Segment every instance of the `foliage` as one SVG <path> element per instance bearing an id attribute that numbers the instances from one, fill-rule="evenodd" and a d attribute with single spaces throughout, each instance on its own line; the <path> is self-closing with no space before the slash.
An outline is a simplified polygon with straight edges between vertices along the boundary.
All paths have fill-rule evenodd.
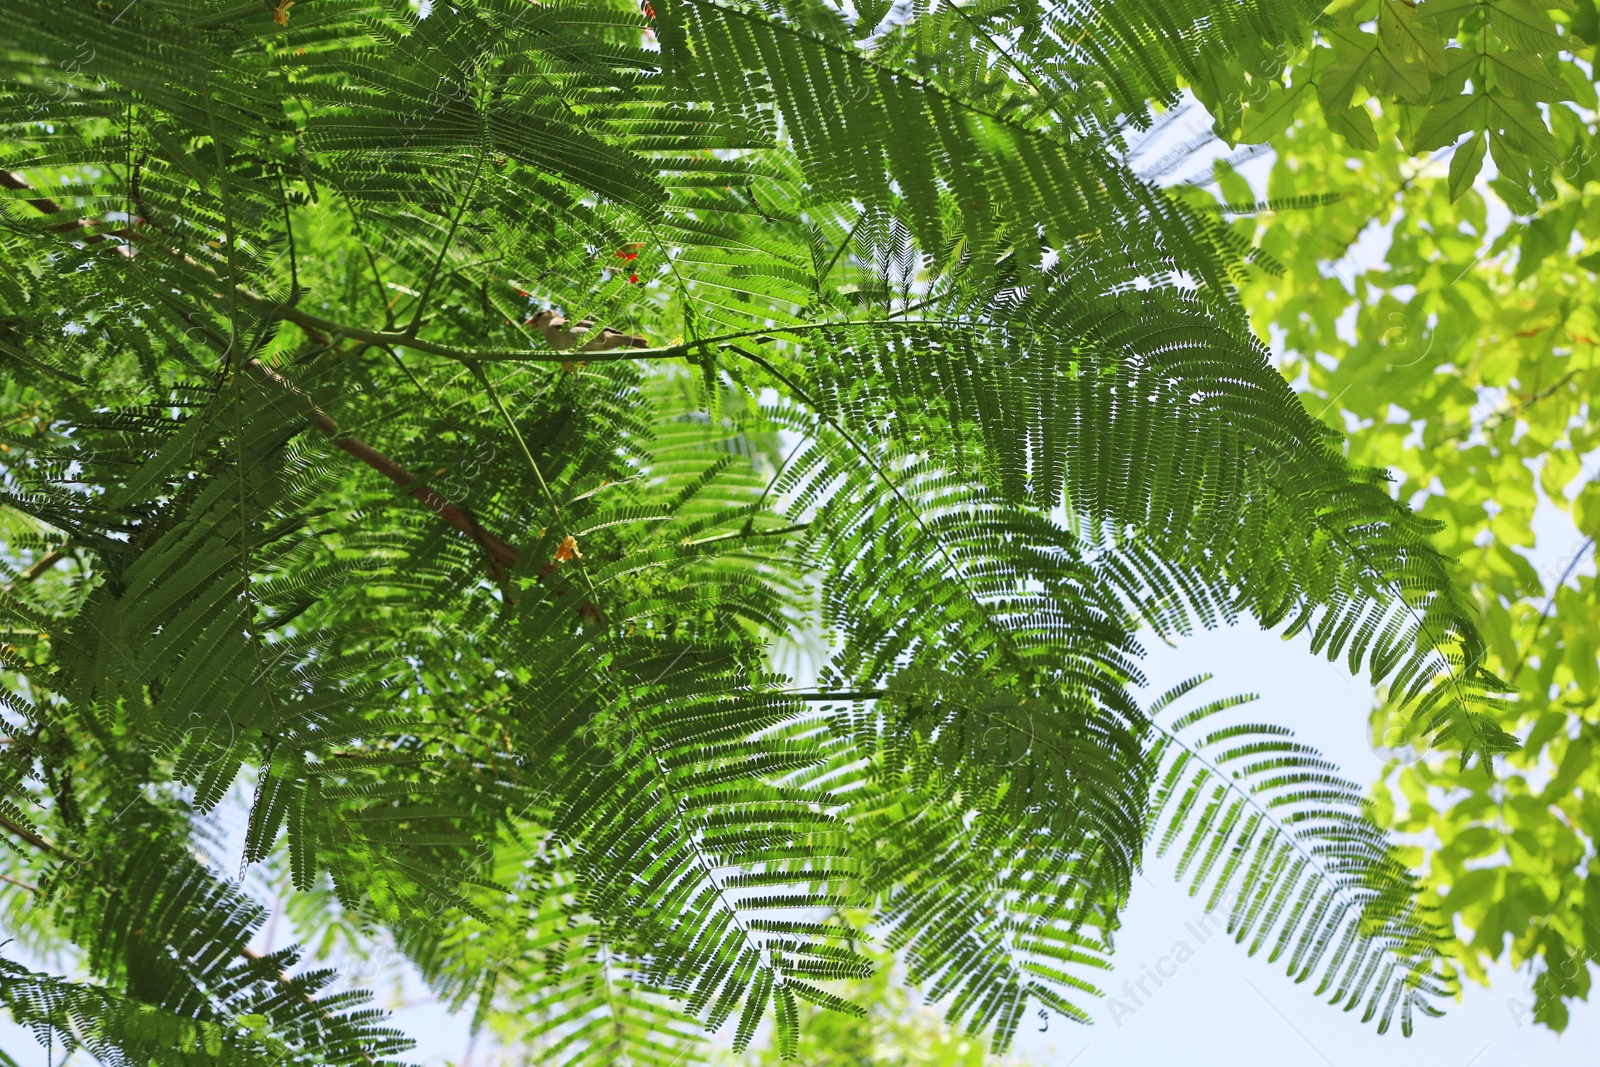
<path id="1" fill-rule="evenodd" d="M 1556 170 L 1593 159 L 1592 136 L 1581 116 L 1597 102 L 1591 74 L 1600 37 L 1600 16 L 1593 0 L 1308 0 L 1268 0 L 1225 6 L 1187 0 L 1157 6 L 1138 3 L 1103 9 L 1086 2 L 1050 5 L 993 0 L 982 4 L 933 6 L 926 16 L 889 31 L 873 20 L 890 7 L 862 4 L 857 37 L 876 30 L 888 37 L 887 52 L 934 67 L 952 44 L 967 54 L 957 75 L 968 93 L 1001 99 L 1016 113 L 1099 131 L 1113 130 L 1153 101 L 1167 108 L 1178 102 L 1178 87 L 1189 89 L 1214 118 L 1214 131 L 1230 144 L 1271 142 L 1312 112 L 1352 151 L 1367 152 L 1399 145 L 1415 155 L 1459 143 L 1448 185 L 1452 200 L 1460 196 L 1490 159 L 1505 197 L 1537 202 L 1552 195 Z M 994 65 L 1010 66 L 1028 91 L 1020 95 L 984 73 Z"/>
<path id="2" fill-rule="evenodd" d="M 1466 194 L 1488 158 L 1494 163 L 1494 187 L 1510 204 L 1532 204 L 1555 197 L 1557 173 L 1594 159 L 1593 134 L 1583 116 L 1597 105 L 1592 75 L 1600 38 L 1600 18 L 1593 0 L 1334 0 L 1316 17 L 1313 37 L 1273 49 L 1270 38 L 1263 38 L 1251 69 L 1249 51 L 1209 62 L 1189 82 L 1216 118 L 1216 129 L 1229 143 L 1278 141 L 1298 118 L 1312 114 L 1352 152 L 1392 152 L 1397 144 L 1413 155 L 1454 146 L 1444 187 L 1451 202 Z"/>
<path id="3" fill-rule="evenodd" d="M 801 1039 L 795 1060 L 812 1067 L 998 1067 L 1018 1061 L 986 1055 L 983 1043 L 955 1032 L 925 1005 L 915 1004 L 892 978 L 892 959 L 879 959 L 876 975 L 850 988 L 851 999 L 872 1006 L 865 1016 L 840 1015 L 808 1005 L 802 1009 Z M 713 1059 L 713 1064 L 734 1063 L 775 1065 L 782 1062 L 774 1045 L 766 1042 L 739 1060 L 725 1053 Z"/>
<path id="4" fill-rule="evenodd" d="M 1034 65 L 973 63 L 1007 46 L 1009 9 L 862 10 L 685 0 L 549 6 L 502 0 L 418 9 L 373 0 L 222 6 L 147 0 L 119 11 L 85 2 L 22 5 L 0 37 L 6 90 L 3 321 L 6 540 L 3 840 L 14 925 L 87 976 L 77 984 L 8 963 L 0 993 L 13 1014 L 115 1063 L 147 1059 L 153 1041 L 179 1062 L 392 1062 L 402 1043 L 354 997 L 245 952 L 260 911 L 208 856 L 204 824 L 235 787 L 252 795 L 233 859 L 269 872 L 303 928 L 331 939 L 389 937 L 446 1000 L 504 1022 L 547 1063 L 674 1063 L 703 1053 L 707 1027 L 743 1048 L 768 1024 L 780 1055 L 799 1049 L 802 1002 L 850 1016 L 880 941 L 953 1025 L 1002 1049 L 1034 1010 L 1080 1018 L 1154 827 L 1207 859 L 1194 884 L 1239 891 L 1236 924 L 1352 1010 L 1408 1030 L 1455 977 L 1424 899 L 1327 762 L 1268 727 L 1210 727 L 1211 705 L 1166 726 L 1134 701 L 1141 627 L 1166 635 L 1254 616 L 1391 687 L 1396 706 L 1477 762 L 1508 745 L 1483 636 L 1421 520 L 1305 410 L 1249 332 L 1234 295 L 1257 255 L 1213 214 L 1136 176 L 1113 152 L 1116 118 L 1177 93 L 1194 48 L 1235 49 L 1231 30 L 1147 48 L 1173 15 L 1166 4 L 1069 5 L 1052 13 Z M 1248 9 L 1253 47 L 1303 38 L 1308 13 L 1269 2 Z M 821 630 L 827 641 L 804 674 L 775 668 Z"/>
<path id="5" fill-rule="evenodd" d="M 1278 139 L 1268 195 L 1283 198 L 1338 194 L 1339 202 L 1310 216 L 1266 215 L 1236 223 L 1286 268 L 1282 277 L 1250 281 L 1242 294 L 1260 330 L 1283 339 L 1286 376 L 1299 380 L 1328 420 L 1348 427 L 1351 458 L 1395 471 L 1399 496 L 1442 524 L 1438 544 L 1454 561 L 1452 574 L 1471 591 L 1488 640 L 1486 666 L 1519 690 L 1498 720 L 1520 743 L 1493 766 L 1461 771 L 1454 761 L 1408 731 L 1406 716 L 1380 707 L 1373 722 L 1377 744 L 1394 758 L 1379 798 L 1382 818 L 1399 831 L 1437 834 L 1438 848 L 1414 852 L 1443 908 L 1467 932 L 1467 972 L 1482 978 L 1485 961 L 1503 958 L 1535 968 L 1534 993 L 1518 1003 L 1543 1024 L 1564 1028 L 1569 998 L 1587 996 L 1599 937 L 1600 876 L 1592 860 L 1600 816 L 1595 807 L 1594 710 L 1600 691 L 1600 621 L 1593 570 L 1600 511 L 1591 455 L 1600 436 L 1592 399 L 1599 384 L 1595 279 L 1600 249 L 1592 123 L 1563 127 L 1577 136 L 1543 203 L 1535 206 L 1502 176 L 1467 192 L 1457 189 L 1454 158 L 1409 159 L 1396 146 L 1359 154 L 1342 147 L 1325 124 L 1306 118 Z M 1224 169 L 1221 200 L 1244 197 L 1241 179 Z M 1550 562 L 1537 568 L 1527 554 L 1536 549 Z"/>

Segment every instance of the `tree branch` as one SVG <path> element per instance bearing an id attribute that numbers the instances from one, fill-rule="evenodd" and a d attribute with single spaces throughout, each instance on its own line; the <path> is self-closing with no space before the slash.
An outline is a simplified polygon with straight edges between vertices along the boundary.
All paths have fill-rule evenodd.
<path id="1" fill-rule="evenodd" d="M 37 896 L 42 895 L 41 891 L 38 887 L 26 882 L 11 877 L 0 873 L 0 880 L 28 891 Z"/>
<path id="2" fill-rule="evenodd" d="M 8 818 L 0 815 L 0 827 L 5 829 L 39 850 L 53 854 L 63 854 L 63 850 L 47 839 L 22 827 Z"/>
<path id="3" fill-rule="evenodd" d="M 305 401 L 310 410 L 314 427 L 334 440 L 337 447 L 402 487 L 413 487 L 409 494 L 482 547 L 490 560 L 492 577 L 498 582 L 514 567 L 518 559 L 517 551 L 482 528 L 468 512 L 427 486 L 400 464 L 358 438 L 342 433 L 338 424 L 318 408 L 311 398 L 271 368 L 252 358 L 245 367 L 262 379 Z"/>
<path id="4" fill-rule="evenodd" d="M 560 363 L 567 358 L 554 354 L 575 349 L 587 353 L 599 353 L 620 348 L 649 349 L 648 338 L 629 334 L 606 327 L 589 337 L 595 325 L 591 319 L 571 323 L 548 309 L 535 315 L 532 324 L 541 330 L 554 353 L 541 355 L 522 350 L 490 351 L 483 354 L 489 358 L 532 357 L 530 361 Z M 453 358 L 481 358 L 475 350 L 461 349 L 412 337 L 402 331 L 374 331 L 341 325 L 237 285 L 230 287 L 231 294 L 259 311 L 270 313 L 294 324 L 374 344 L 396 346 Z M 178 250 L 149 241 L 147 236 L 128 229 L 95 233 L 96 220 L 82 218 L 50 227 L 63 235 L 86 230 L 78 239 L 88 243 L 99 243 L 114 235 L 164 251 L 226 285 L 226 281 L 211 267 Z M 0 168 L 0 187 L 21 191 L 33 191 L 33 187 L 20 174 Z M 64 213 L 67 209 L 56 200 L 35 196 L 24 201 L 46 216 Z M 648 358 L 659 355 L 658 351 L 639 354 L 603 356 L 591 355 L 590 360 Z M 131 258 L 134 253 L 131 245 L 117 245 L 118 253 Z M 225 304 L 229 296 L 215 296 Z"/>
<path id="5" fill-rule="evenodd" d="M 574 347 L 591 361 L 687 357 L 698 349 L 771 334 L 794 334 L 859 325 L 921 327 L 927 323 L 887 320 L 877 323 L 814 323 L 735 332 L 662 347 L 650 347 L 647 339 L 606 328 L 580 345 L 594 324 L 586 319 L 571 325 L 551 310 L 535 314 L 531 324 L 541 330 L 553 351 L 546 353 L 522 350 L 465 349 L 416 338 L 407 331 L 387 330 L 375 331 L 341 324 L 254 292 L 242 285 L 228 285 L 230 296 L 213 295 L 219 302 L 237 298 L 262 313 L 297 325 L 319 344 L 331 345 L 335 336 L 387 348 L 406 348 L 471 364 L 489 361 L 562 363 Z M 343 434 L 338 424 L 292 383 L 253 358 L 244 367 L 258 377 L 306 401 L 315 428 L 334 440 L 338 448 L 403 487 L 412 487 L 408 493 L 483 548 L 490 561 L 491 577 L 498 582 L 517 564 L 518 550 L 483 529 L 469 513 L 422 483 L 405 467 L 357 437 Z M 104 241 L 108 235 L 93 232 L 94 220 L 81 219 L 54 228 L 63 232 L 88 231 L 80 238 L 89 244 Z M 151 242 L 149 246 L 161 249 L 226 284 L 213 268 L 180 251 Z M 20 191 L 34 188 L 21 175 L 0 168 L 0 186 Z M 26 201 L 42 214 L 53 215 L 66 211 L 59 202 L 39 196 Z M 131 230 L 124 233 L 131 240 L 149 240 Z M 214 342 L 227 346 L 226 340 L 208 330 Z M 122 244 L 117 251 L 132 256 L 131 247 Z"/>
<path id="6" fill-rule="evenodd" d="M 4 593 L 10 593 L 19 585 L 33 582 L 66 556 L 67 545 L 63 544 L 35 561 L 20 574 L 17 579 L 3 587 Z"/>
<path id="7" fill-rule="evenodd" d="M 93 232 L 98 223 L 94 220 L 81 217 L 74 221 L 59 223 L 48 228 L 52 231 L 65 234 L 80 230 L 89 231 L 81 239 L 87 243 L 97 243 L 107 239 L 105 234 Z M 67 210 L 62 204 L 48 197 L 32 197 L 24 201 L 42 214 L 49 216 L 64 214 Z M 21 191 L 33 191 L 33 187 L 20 174 L 0 168 L 0 187 Z M 118 246 L 118 253 L 131 258 L 131 250 L 126 246 Z"/>
<path id="8" fill-rule="evenodd" d="M 360 439 L 341 433 L 340 427 L 298 388 L 258 360 L 250 359 L 245 367 L 258 377 L 304 400 L 311 410 L 313 426 L 334 440 L 337 447 L 401 486 L 415 486 L 409 494 L 481 546 L 490 559 L 492 577 L 499 582 L 518 560 L 517 551 L 485 530 L 466 511 L 423 484 L 402 465 Z M 298 321 L 315 317 L 294 314 L 295 309 L 262 298 L 239 285 L 229 287 L 251 304 L 270 307 L 270 313 L 306 327 L 307 323 Z M 58 550 L 34 563 L 17 581 L 31 581 L 61 559 L 64 551 Z M 34 188 L 20 175 L 0 168 L 0 186 L 19 191 Z M 53 216 L 66 210 L 59 202 L 39 196 L 26 201 L 40 213 Z M 331 343 L 316 327 L 325 325 L 356 340 L 370 340 L 356 335 L 367 331 L 352 331 L 318 321 L 312 327 L 319 343 Z M 64 231 L 92 228 L 93 220 L 83 219 L 55 228 Z M 106 240 L 105 235 L 89 231 L 82 239 L 90 244 Z M 565 321 L 551 315 L 550 328 L 559 333 Z M 185 255 L 186 260 L 215 276 L 216 272 Z M 207 330 L 213 341 L 226 346 L 226 340 Z M 173 249 L 163 249 L 176 256 L 182 255 Z M 16 582 L 6 587 L 8 593 Z"/>

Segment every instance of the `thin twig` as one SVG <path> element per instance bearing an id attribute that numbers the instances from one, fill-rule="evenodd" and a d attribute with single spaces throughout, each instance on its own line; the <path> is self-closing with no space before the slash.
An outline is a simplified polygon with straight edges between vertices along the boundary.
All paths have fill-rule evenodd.
<path id="1" fill-rule="evenodd" d="M 52 854 L 64 854 L 64 849 L 45 838 L 17 824 L 5 816 L 0 816 L 0 828 L 4 828 L 36 848 Z"/>
<path id="2" fill-rule="evenodd" d="M 1583 557 L 1585 551 L 1595 543 L 1596 538 L 1590 535 L 1573 555 L 1571 560 L 1554 586 L 1538 619 L 1534 630 L 1524 646 L 1517 662 L 1508 679 L 1513 685 L 1517 684 L 1516 679 L 1531 654 L 1532 645 L 1539 637 L 1555 605 L 1558 593 Z"/>
<path id="3" fill-rule="evenodd" d="M 436 282 L 460 223 L 475 193 L 485 152 L 481 148 L 469 184 L 439 250 L 435 263 L 417 299 L 417 307 L 405 332 L 406 337 L 414 337 L 419 329 L 429 296 Z"/>
<path id="4" fill-rule="evenodd" d="M 0 874 L 0 880 L 23 889 L 32 893 L 37 896 L 42 895 L 42 891 L 38 887 L 26 882 L 16 879 L 4 874 Z"/>

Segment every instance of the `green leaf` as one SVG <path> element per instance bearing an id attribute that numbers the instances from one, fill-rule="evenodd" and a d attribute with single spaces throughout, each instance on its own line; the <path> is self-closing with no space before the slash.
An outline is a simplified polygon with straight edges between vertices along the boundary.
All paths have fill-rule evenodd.
<path id="1" fill-rule="evenodd" d="M 1368 71 L 1369 64 L 1376 52 L 1375 48 L 1343 50 L 1331 65 L 1321 72 L 1317 80 L 1318 96 L 1325 113 L 1343 112 L 1350 108 L 1355 90 L 1362 85 Z"/>
<path id="2" fill-rule="evenodd" d="M 1433 23 L 1444 33 L 1454 35 L 1462 18 L 1479 10 L 1482 5 L 1481 0 L 1428 0 L 1419 7 L 1418 12 L 1422 18 Z"/>
<path id="3" fill-rule="evenodd" d="M 1244 110 L 1241 135 L 1245 143 L 1261 143 L 1276 137 L 1291 125 L 1306 94 L 1306 82 L 1286 88 L 1275 85 L 1260 102 L 1253 102 Z"/>
<path id="4" fill-rule="evenodd" d="M 1580 737 L 1570 741 L 1556 774 L 1546 786 L 1541 799 L 1548 803 L 1555 803 L 1567 797 L 1580 776 L 1590 769 L 1595 744 L 1587 737 Z"/>
<path id="5" fill-rule="evenodd" d="M 697 1062 L 728 1021 L 738 1055 L 775 1028 L 780 1052 L 812 1051 L 816 1007 L 844 1009 L 881 958 L 1000 1051 L 1039 1008 L 1083 1021 L 1144 858 L 1170 846 L 1189 885 L 1228 905 L 1241 946 L 1402 1032 L 1452 994 L 1451 953 L 1402 852 L 1370 814 L 1447 823 L 1428 792 L 1383 806 L 1275 722 L 1239 724 L 1224 700 L 1165 723 L 1136 701 L 1148 641 L 1249 618 L 1383 689 L 1385 708 L 1470 765 L 1505 747 L 1516 718 L 1489 669 L 1533 622 L 1498 594 L 1535 573 L 1517 549 L 1537 494 L 1501 423 L 1480 420 L 1485 447 L 1430 446 L 1476 418 L 1438 369 L 1468 350 L 1449 380 L 1514 364 L 1499 347 L 1594 330 L 1584 301 L 1523 308 L 1486 269 L 1441 295 L 1486 228 L 1475 196 L 1456 220 L 1431 169 L 1409 176 L 1391 132 L 1399 108 L 1409 135 L 1465 68 L 1409 6 L 1149 0 L 1041 5 L 856 3 L 701 0 L 564 4 L 463 0 L 428 16 L 379 0 L 303 2 L 275 29 L 270 4 L 14 0 L 5 11 L 7 70 L 28 89 L 4 131 L 6 236 L 0 307 L 4 367 L 0 697 L 12 723 L 0 756 L 8 876 L 50 899 L 40 958 L 77 960 L 81 983 L 0 961 L 0 1004 L 25 1028 L 69 1019 L 78 1057 L 106 1062 L 389 1067 L 407 1039 L 293 949 L 255 956 L 268 891 L 320 954 L 391 946 L 512 1056 L 560 1067 Z M 1213 167 L 1221 204 L 1165 143 L 1187 86 L 1220 122 L 1297 161 L 1261 196 L 1228 161 Z M 1346 346 L 1321 250 L 1371 225 L 1395 225 L 1394 271 L 1426 297 L 1408 304 L 1391 277 Z M 1595 390 L 1553 361 L 1477 382 L 1512 397 L 1530 450 Z M 1249 325 L 1261 284 L 1281 285 L 1290 348 L 1323 397 L 1305 403 Z M 1540 653 L 1519 676 L 1596 670 L 1567 585 Z M 1418 458 L 1388 409 L 1336 418 L 1379 397 L 1420 419 L 1446 493 L 1413 511 Z M 208 851 L 207 812 L 237 805 L 250 879 Z M 1491 302 L 1503 319 L 1489 344 L 1465 325 Z M 1389 356 L 1329 382 L 1326 359 Z M 1506 899 L 1498 922 L 1529 929 L 1527 901 Z M 1467 465 L 1484 452 L 1516 470 L 1495 479 Z M 1493 594 L 1454 576 L 1494 565 Z M 1313 83 L 1328 119 L 1297 113 Z"/>
<path id="6" fill-rule="evenodd" d="M 1574 0 L 1574 16 L 1570 25 L 1572 34 L 1579 39 L 1592 46 L 1600 42 L 1600 10 L 1594 0 Z"/>
<path id="7" fill-rule="evenodd" d="M 1252 186 L 1247 179 L 1225 159 L 1217 159 L 1212 166 L 1212 173 L 1222 195 L 1224 203 L 1240 204 L 1254 201 Z"/>
<path id="8" fill-rule="evenodd" d="M 1446 71 L 1434 78 L 1427 101 L 1434 104 L 1443 103 L 1465 92 L 1467 80 L 1479 71 L 1483 57 L 1477 52 L 1462 48 L 1454 48 L 1446 51 Z"/>
<path id="9" fill-rule="evenodd" d="M 1591 954 L 1600 949 L 1600 871 L 1591 866 L 1590 870 L 1584 879 L 1581 906 L 1581 914 L 1584 920 L 1583 930 L 1584 942 Z"/>
<path id="10" fill-rule="evenodd" d="M 1413 153 L 1429 152 L 1455 142 L 1463 133 L 1481 126 L 1486 109 L 1483 98 L 1471 95 L 1463 95 L 1432 106 L 1416 129 L 1411 146 Z"/>
<path id="11" fill-rule="evenodd" d="M 1581 490 L 1574 504 L 1573 516 L 1580 529 L 1595 529 L 1600 526 L 1600 486 L 1591 481 Z"/>
<path id="12" fill-rule="evenodd" d="M 1581 205 L 1574 204 L 1561 209 L 1545 213 L 1528 224 L 1519 247 L 1519 255 L 1515 277 L 1520 281 L 1531 275 L 1548 256 L 1566 249 Z"/>
<path id="13" fill-rule="evenodd" d="M 853 35 L 858 40 L 864 39 L 872 33 L 888 14 L 893 5 L 893 0 L 862 0 L 854 6 L 858 17 L 854 26 Z"/>
<path id="14" fill-rule="evenodd" d="M 1512 97 L 1529 103 L 1544 102 L 1553 103 L 1574 98 L 1572 91 L 1559 79 L 1551 75 L 1539 61 L 1523 53 L 1512 51 L 1486 54 L 1485 61 L 1493 78 L 1493 87 Z"/>
<path id="15" fill-rule="evenodd" d="M 1527 0 L 1488 0 L 1489 23 L 1503 35 L 1510 44 L 1531 54 L 1538 54 L 1544 50 L 1561 48 L 1563 42 L 1549 17 Z"/>
<path id="16" fill-rule="evenodd" d="M 1557 146 L 1535 105 L 1523 101 L 1510 99 L 1492 92 L 1485 95 L 1484 124 L 1518 151 L 1538 159 L 1554 161 L 1558 158 Z"/>
<path id="17" fill-rule="evenodd" d="M 1325 117 L 1331 129 L 1346 138 L 1352 148 L 1368 151 L 1376 151 L 1379 145 L 1371 116 L 1365 107 L 1357 106 L 1342 112 L 1325 113 Z"/>
<path id="18" fill-rule="evenodd" d="M 1533 216 L 1538 212 L 1538 203 L 1526 187 L 1526 166 L 1517 167 L 1522 161 L 1515 156 L 1514 150 L 1507 147 L 1504 142 L 1498 140 L 1491 143 L 1491 150 L 1501 174 L 1489 182 L 1489 186 L 1516 215 Z M 1510 175 L 1516 173 L 1519 168 L 1522 172 L 1521 180 L 1514 180 Z M 1509 232 L 1502 237 L 1508 242 L 1513 233 Z"/>
<path id="19" fill-rule="evenodd" d="M 1444 902 L 1446 909 L 1451 912 L 1459 912 L 1485 899 L 1500 886 L 1502 875 L 1501 871 L 1491 868 L 1470 870 L 1456 880 Z"/>
<path id="20" fill-rule="evenodd" d="M 1379 48 L 1373 55 L 1368 68 L 1368 76 L 1374 92 L 1392 95 L 1412 103 L 1419 103 L 1427 99 L 1432 83 L 1426 67 L 1420 61 L 1401 61 Z"/>
<path id="21" fill-rule="evenodd" d="M 1379 7 L 1377 33 L 1380 48 L 1394 63 L 1419 64 L 1430 74 L 1443 74 L 1447 69 L 1444 40 L 1436 30 L 1428 26 L 1418 9 L 1402 0 L 1384 0 Z"/>

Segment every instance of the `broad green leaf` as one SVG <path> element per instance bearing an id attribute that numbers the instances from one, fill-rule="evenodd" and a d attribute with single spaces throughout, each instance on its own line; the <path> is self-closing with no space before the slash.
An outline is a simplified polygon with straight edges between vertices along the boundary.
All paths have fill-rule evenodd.
<path id="1" fill-rule="evenodd" d="M 1427 0 L 1419 6 L 1418 12 L 1421 17 L 1434 23 L 1442 32 L 1453 35 L 1457 29 L 1458 24 L 1463 17 L 1480 10 L 1482 6 L 1482 0 Z"/>
<path id="2" fill-rule="evenodd" d="M 1487 6 L 1490 24 L 1503 35 L 1510 44 L 1525 51 L 1536 54 L 1546 49 L 1561 47 L 1561 39 L 1549 17 L 1527 0 L 1488 0 Z"/>
<path id="3" fill-rule="evenodd" d="M 1245 108 L 1241 133 L 1243 141 L 1250 143 L 1265 142 L 1282 133 L 1293 122 L 1301 102 L 1306 96 L 1306 84 L 1302 83 L 1291 87 L 1274 86 L 1260 102 L 1254 102 Z"/>
<path id="4" fill-rule="evenodd" d="M 1450 160 L 1448 175 L 1448 190 L 1451 201 L 1457 201 L 1470 189 L 1483 163 L 1487 147 L 1487 137 L 1481 129 L 1456 148 Z"/>
<path id="5" fill-rule="evenodd" d="M 1331 129 L 1345 137 L 1352 147 L 1373 152 L 1378 149 L 1379 144 L 1370 113 L 1364 107 L 1358 106 L 1342 112 L 1327 113 L 1326 119 Z"/>
<path id="6" fill-rule="evenodd" d="M 1336 60 L 1318 75 L 1317 87 L 1319 99 L 1325 112 L 1343 112 L 1350 108 L 1355 90 L 1363 83 L 1371 60 L 1376 53 L 1375 47 L 1363 50 L 1353 49 L 1341 52 Z"/>
<path id="7" fill-rule="evenodd" d="M 1533 220 L 1527 227 L 1522 238 L 1515 278 L 1520 281 L 1530 276 L 1551 253 L 1566 249 L 1575 222 L 1578 204 L 1548 212 Z"/>
<path id="8" fill-rule="evenodd" d="M 1488 127 L 1517 150 L 1535 158 L 1554 161 L 1558 154 L 1554 140 L 1537 109 L 1531 103 L 1510 99 L 1492 92 L 1485 95 L 1485 111 L 1484 120 Z"/>
<path id="9" fill-rule="evenodd" d="M 1417 153 L 1432 151 L 1455 142 L 1463 133 L 1480 128 L 1487 109 L 1483 98 L 1475 95 L 1463 95 L 1432 106 L 1416 129 L 1411 147 Z"/>
<path id="10" fill-rule="evenodd" d="M 1543 101 L 1553 103 L 1574 98 L 1574 94 L 1559 80 L 1551 75 L 1540 62 L 1524 53 L 1513 51 L 1486 54 L 1485 62 L 1492 76 L 1495 88 L 1514 98 L 1530 103 Z"/>
<path id="11" fill-rule="evenodd" d="M 1443 74 L 1446 70 L 1445 41 L 1436 29 L 1427 25 L 1418 9 L 1404 0 L 1383 0 L 1379 7 L 1377 33 L 1380 47 L 1394 63 L 1419 64 L 1431 74 Z"/>
<path id="12" fill-rule="evenodd" d="M 1367 76 L 1374 92 L 1398 98 L 1410 103 L 1420 103 L 1427 99 L 1432 82 L 1427 69 L 1421 61 L 1400 60 L 1379 48 L 1373 53 L 1367 68 Z"/>

